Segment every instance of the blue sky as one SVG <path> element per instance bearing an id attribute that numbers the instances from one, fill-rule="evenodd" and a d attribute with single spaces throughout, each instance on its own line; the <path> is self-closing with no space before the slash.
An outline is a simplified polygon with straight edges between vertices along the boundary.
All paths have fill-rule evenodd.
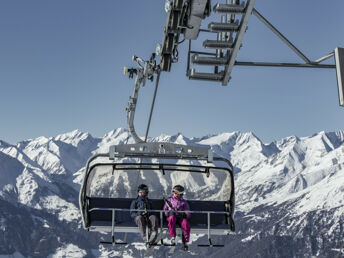
<path id="1" fill-rule="evenodd" d="M 100 1 L 80 0 L 35 0 L 29 1 L 19 0 L 5 1 L 0 1 L 0 139 L 12 143 L 40 136 L 51 136 L 77 129 L 87 132 L 98 137 L 117 127 L 127 127 L 125 108 L 133 89 L 134 82 L 123 75 L 123 66 L 132 66 L 131 57 L 134 54 L 147 59 L 161 41 L 163 28 L 166 18 L 163 1 L 127 0 L 123 1 L 105 0 Z M 307 136 L 323 130 L 328 131 L 344 130 L 344 110 L 338 103 L 335 69 L 318 69 L 235 67 L 228 87 L 223 87 L 219 84 L 195 81 L 189 81 L 185 75 L 187 53 L 186 44 L 179 47 L 180 61 L 172 66 L 172 72 L 162 74 L 149 136 L 157 136 L 162 133 L 173 134 L 180 132 L 189 137 L 231 131 L 252 131 L 266 143 L 289 135 Z M 256 0 L 255 8 L 262 14 L 292 42 L 312 60 L 328 54 L 336 47 L 344 45 L 344 0 L 323 1 L 317 0 L 290 1 L 274 0 Z M 252 15 L 237 61 L 250 61 L 303 62 L 289 48 L 256 18 Z M 144 135 L 154 88 L 154 84 L 149 84 L 141 90 L 135 122 L 137 134 Z M 203 23 L 203 27 L 211 20 L 219 21 L 219 16 L 214 15 Z M 200 40 L 195 46 L 202 45 Z"/>

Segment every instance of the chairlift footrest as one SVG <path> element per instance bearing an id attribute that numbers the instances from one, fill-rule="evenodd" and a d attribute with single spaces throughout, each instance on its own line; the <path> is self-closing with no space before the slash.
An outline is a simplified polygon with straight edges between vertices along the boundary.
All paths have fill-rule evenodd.
<path id="1" fill-rule="evenodd" d="M 199 247 L 224 247 L 224 245 L 219 245 L 215 244 L 209 245 L 211 244 L 198 244 Z"/>
<path id="2" fill-rule="evenodd" d="M 149 247 L 162 246 L 161 244 L 149 244 Z"/>
<path id="3" fill-rule="evenodd" d="M 118 245 L 126 245 L 129 243 L 123 242 L 118 242 L 104 241 L 100 241 L 100 244 L 109 244 L 113 245 L 111 244 Z"/>

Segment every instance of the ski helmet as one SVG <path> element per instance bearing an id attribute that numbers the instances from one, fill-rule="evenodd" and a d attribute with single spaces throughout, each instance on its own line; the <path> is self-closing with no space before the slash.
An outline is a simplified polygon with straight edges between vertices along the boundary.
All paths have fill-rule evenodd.
<path id="1" fill-rule="evenodd" d="M 175 185 L 173 188 L 173 192 L 175 192 L 181 195 L 184 193 L 184 187 L 180 185 Z"/>
<path id="2" fill-rule="evenodd" d="M 144 184 L 140 184 L 138 187 L 138 192 L 145 192 L 143 193 L 148 194 L 149 190 L 148 191 L 148 186 Z"/>

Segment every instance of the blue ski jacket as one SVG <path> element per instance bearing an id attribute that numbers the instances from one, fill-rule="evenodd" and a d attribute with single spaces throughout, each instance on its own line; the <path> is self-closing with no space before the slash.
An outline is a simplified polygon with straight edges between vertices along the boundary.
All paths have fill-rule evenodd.
<path id="1" fill-rule="evenodd" d="M 152 205 L 150 199 L 149 201 L 148 197 L 142 196 L 138 196 L 136 199 L 131 202 L 130 210 L 137 209 L 143 210 L 148 209 L 152 209 Z M 130 211 L 130 214 L 132 218 L 135 218 L 137 216 L 141 215 L 144 211 Z"/>

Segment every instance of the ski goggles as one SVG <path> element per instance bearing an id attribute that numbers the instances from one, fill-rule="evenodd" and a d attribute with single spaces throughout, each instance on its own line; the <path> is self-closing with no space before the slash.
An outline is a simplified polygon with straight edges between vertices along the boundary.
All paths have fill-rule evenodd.
<path id="1" fill-rule="evenodd" d="M 172 190 L 173 193 L 176 194 L 182 195 L 183 193 L 184 192 L 180 192 L 177 190 Z"/>
<path id="2" fill-rule="evenodd" d="M 138 193 L 148 194 L 148 191 L 144 190 L 139 190 Z"/>

